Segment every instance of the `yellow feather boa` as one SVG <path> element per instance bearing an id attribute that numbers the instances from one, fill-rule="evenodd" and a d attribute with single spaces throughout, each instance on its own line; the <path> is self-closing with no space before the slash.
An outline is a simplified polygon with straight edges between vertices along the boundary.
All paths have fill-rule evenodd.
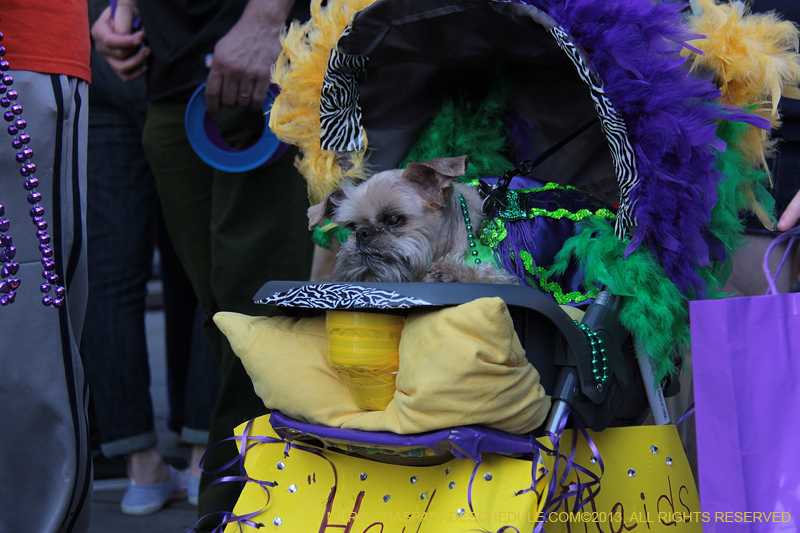
<path id="1" fill-rule="evenodd" d="M 366 150 L 357 153 L 339 154 L 321 149 L 319 112 L 321 91 L 329 57 L 341 34 L 350 22 L 354 14 L 371 4 L 374 0 L 329 0 L 324 8 L 321 0 L 312 0 L 311 5 L 311 19 L 305 23 L 294 22 L 282 36 L 281 41 L 283 48 L 272 73 L 272 81 L 282 89 L 271 110 L 269 125 L 278 138 L 299 148 L 300 154 L 294 164 L 307 181 L 310 203 L 315 204 L 324 199 L 327 193 L 336 188 L 344 178 L 363 179 L 367 178 L 364 157 Z"/>
<path id="2" fill-rule="evenodd" d="M 792 22 L 783 20 L 775 13 L 753 14 L 743 2 L 737 0 L 726 4 L 720 4 L 715 0 L 692 0 L 693 15 L 687 20 L 694 32 L 707 37 L 689 44 L 703 51 L 704 55 L 693 53 L 693 69 L 702 68 L 715 73 L 717 83 L 722 92 L 722 101 L 740 108 L 752 108 L 754 112 L 771 120 L 774 129 L 780 126 L 778 106 L 781 96 L 797 98 L 800 93 L 797 87 L 800 82 L 799 30 Z M 769 172 L 766 161 L 775 147 L 767 132 L 751 126 L 746 137 L 735 148 L 755 166 Z M 772 218 L 759 206 L 751 188 L 742 192 L 751 200 L 751 207 L 765 226 L 771 229 L 774 225 Z"/>

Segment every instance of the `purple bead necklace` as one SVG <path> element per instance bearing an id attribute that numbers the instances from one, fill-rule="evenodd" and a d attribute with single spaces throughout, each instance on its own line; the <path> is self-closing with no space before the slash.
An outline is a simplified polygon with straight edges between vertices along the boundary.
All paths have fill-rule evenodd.
<path id="1" fill-rule="evenodd" d="M 5 74 L 11 66 L 4 58 L 6 49 L 0 44 L 0 107 L 8 110 L 3 113 L 4 120 L 9 123 L 7 130 L 9 135 L 13 137 L 11 144 L 16 151 L 15 161 L 21 165 L 20 173 L 25 179 L 23 186 L 28 193 L 27 200 L 32 206 L 30 215 L 35 226 L 44 269 L 42 275 L 46 282 L 40 285 L 40 291 L 45 294 L 41 302 L 46 306 L 60 307 L 64 304 L 65 288 L 59 285 L 58 275 L 54 273 L 55 266 L 53 249 L 49 245 L 52 237 L 46 232 L 49 223 L 43 218 L 45 210 L 39 203 L 43 197 L 36 189 L 40 181 L 34 175 L 37 166 L 31 160 L 34 152 L 28 145 L 31 139 L 29 134 L 23 132 L 27 125 L 26 121 L 22 118 L 23 106 L 17 103 L 18 91 L 9 88 L 14 82 L 12 75 Z M 0 261 L 3 265 L 0 275 L 0 305 L 5 306 L 15 302 L 16 291 L 20 284 L 20 279 L 16 277 L 20 263 L 13 261 L 17 251 L 10 234 L 6 233 L 10 226 L 10 221 L 4 217 L 5 209 L 0 203 Z M 48 295 L 54 286 L 54 296 Z M 3 35 L 0 31 L 0 43 L 3 39 Z"/>

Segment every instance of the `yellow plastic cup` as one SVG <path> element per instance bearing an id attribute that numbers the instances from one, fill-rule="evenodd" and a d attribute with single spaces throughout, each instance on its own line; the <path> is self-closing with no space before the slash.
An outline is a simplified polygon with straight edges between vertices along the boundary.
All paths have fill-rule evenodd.
<path id="1" fill-rule="evenodd" d="M 399 366 L 399 348 L 400 336 L 405 320 L 403 316 L 385 314 L 343 311 L 328 311 L 326 315 L 326 327 L 328 335 L 329 361 L 343 379 L 351 396 L 362 410 L 383 410 L 393 397 L 395 389 L 395 379 Z"/>

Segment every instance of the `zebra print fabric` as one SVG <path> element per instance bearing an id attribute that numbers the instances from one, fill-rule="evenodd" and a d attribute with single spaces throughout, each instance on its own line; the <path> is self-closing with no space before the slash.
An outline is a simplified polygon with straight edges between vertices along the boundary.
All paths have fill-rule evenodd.
<path id="1" fill-rule="evenodd" d="M 366 69 L 367 56 L 341 53 L 332 49 L 322 87 L 320 103 L 321 149 L 332 151 L 360 151 L 364 149 L 364 138 L 361 126 L 362 113 L 359 101 L 360 95 L 356 78 Z"/>
<path id="2" fill-rule="evenodd" d="M 635 202 L 631 201 L 630 192 L 638 182 L 635 154 L 628 138 L 626 125 L 605 93 L 602 82 L 590 68 L 579 50 L 575 47 L 567 33 L 557 26 L 549 30 L 561 49 L 566 53 L 575 66 L 581 79 L 589 86 L 592 99 L 599 117 L 610 148 L 620 190 L 620 203 L 615 224 L 615 234 L 621 239 L 625 237 L 628 229 L 637 225 L 633 211 Z"/>
<path id="3" fill-rule="evenodd" d="M 283 307 L 292 307 L 322 309 L 353 309 L 362 308 L 385 309 L 404 309 L 423 306 L 432 306 L 433 304 L 420 299 L 404 296 L 395 292 L 349 284 L 330 284 L 310 284 L 295 288 L 285 292 L 277 293 L 256 302 L 262 304 L 272 304 Z"/>

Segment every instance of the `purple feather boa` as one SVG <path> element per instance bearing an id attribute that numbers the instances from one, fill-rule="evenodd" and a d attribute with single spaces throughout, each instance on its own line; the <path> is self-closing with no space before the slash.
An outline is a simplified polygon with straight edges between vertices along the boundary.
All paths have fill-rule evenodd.
<path id="1" fill-rule="evenodd" d="M 717 151 L 725 151 L 725 144 L 716 135 L 718 119 L 743 121 L 769 130 L 769 122 L 737 109 L 724 107 L 717 103 L 719 92 L 711 80 L 689 74 L 679 53 L 688 40 L 699 38 L 683 25 L 678 2 L 671 0 L 656 3 L 651 0 L 511 0 L 536 7 L 549 14 L 586 53 L 602 80 L 607 94 L 626 123 L 629 139 L 635 151 L 639 182 L 630 193 L 638 225 L 633 231 L 626 255 L 644 244 L 663 264 L 666 274 L 684 294 L 703 297 L 707 294 L 705 281 L 697 274 L 698 267 L 708 266 L 711 260 L 725 261 L 725 249 L 709 232 L 710 212 L 717 201 L 717 183 L 725 177 L 712 167 Z"/>

